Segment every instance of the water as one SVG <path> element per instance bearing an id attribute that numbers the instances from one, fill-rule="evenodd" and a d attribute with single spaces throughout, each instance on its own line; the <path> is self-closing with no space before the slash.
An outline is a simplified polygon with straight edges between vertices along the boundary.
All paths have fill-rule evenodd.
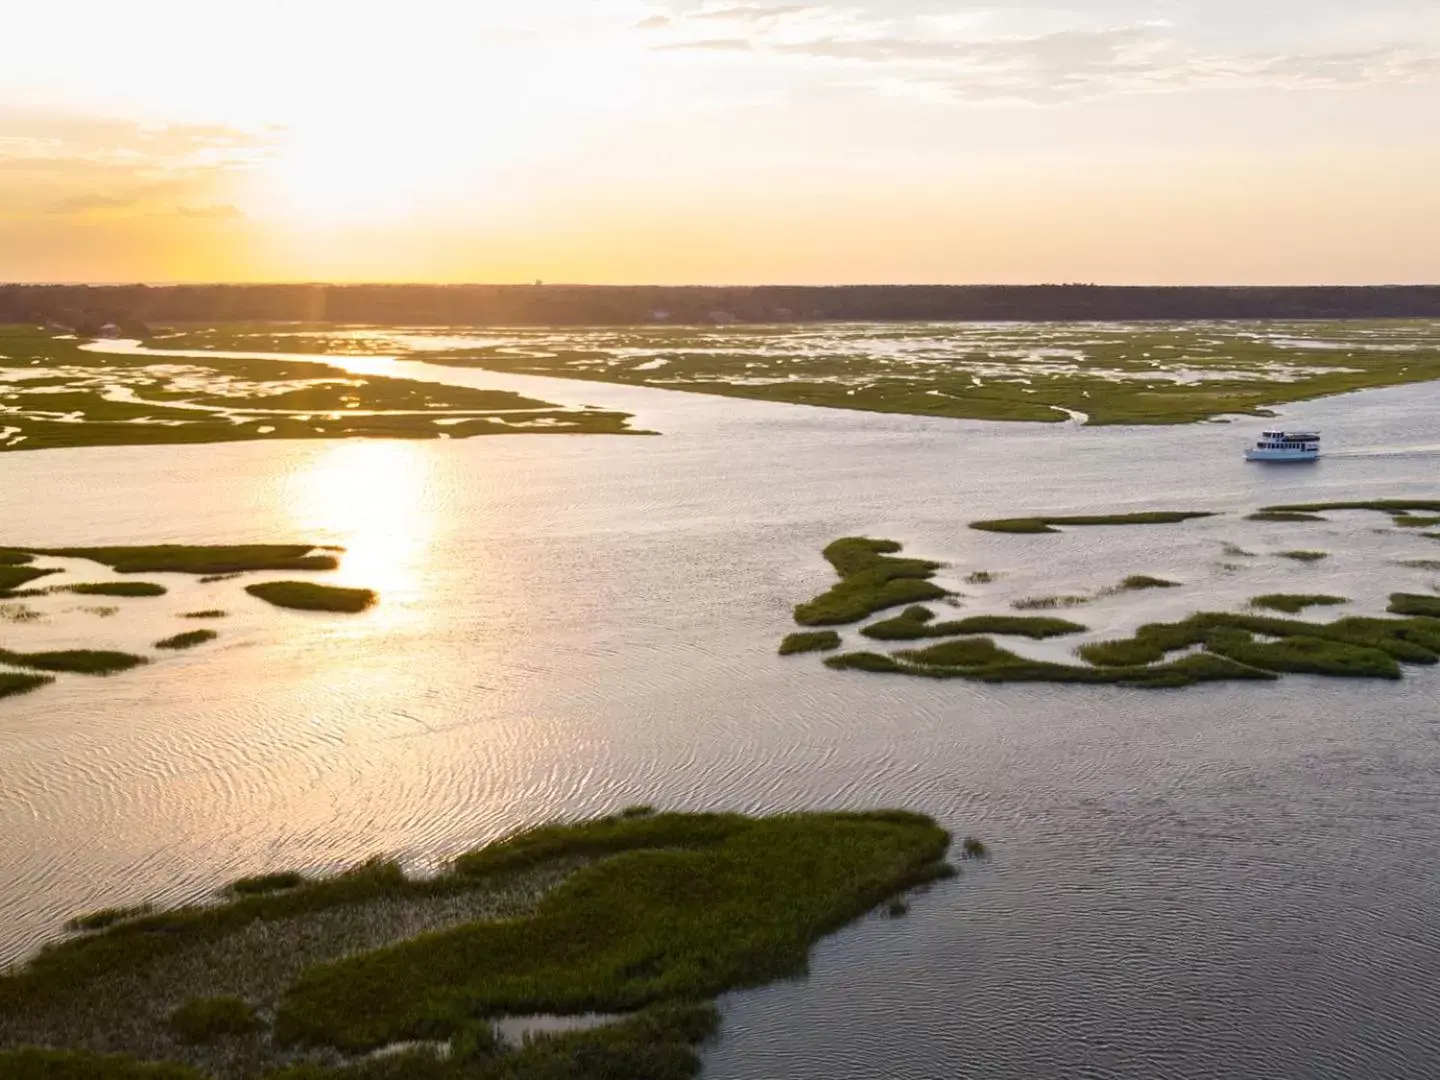
<path id="1" fill-rule="evenodd" d="M 949 583 L 978 568 L 1008 572 L 975 612 L 1033 593 L 1088 590 L 1140 571 L 1183 580 L 1187 588 L 1115 599 L 1072 613 L 1103 636 L 1143 621 L 1273 591 L 1337 591 L 1371 611 L 1393 587 L 1426 592 L 1437 575 L 1387 565 L 1393 558 L 1440 557 L 1434 540 L 1373 532 L 1386 518 L 1359 514 L 1298 533 L 1228 517 L 1178 526 L 1010 538 L 964 529 L 975 517 L 1150 508 L 1241 510 L 1280 501 L 1435 495 L 1438 385 L 1370 392 L 1286 409 L 1284 422 L 1321 427 L 1336 455 L 1303 469 L 1246 466 L 1240 451 L 1261 422 L 1151 429 L 1035 427 L 868 415 L 405 364 L 405 375 L 535 392 L 548 401 L 625 408 L 666 438 L 506 437 L 454 442 L 318 442 L 60 451 L 0 456 L 5 544 L 310 541 L 348 545 L 343 580 L 380 589 L 382 607 L 354 620 L 270 612 L 235 598 L 184 605 L 235 609 L 218 643 L 109 681 L 72 679 L 0 707 L 0 957 L 23 957 L 76 911 L 117 904 L 190 900 L 239 875 L 291 867 L 331 869 L 383 851 L 418 869 L 524 824 L 644 802 L 679 808 L 914 807 L 991 844 L 995 858 L 917 899 L 906 919 L 872 918 L 820 944 L 809 979 L 726 997 L 723 1036 L 706 1054 L 713 1080 L 976 1077 L 1382 1078 L 1434 1076 L 1440 1048 L 1434 837 L 1440 834 L 1440 728 L 1433 705 L 1440 672 L 1412 669 L 1395 685 L 1291 677 L 1274 686 L 1212 686 L 1171 693 L 1046 686 L 993 687 L 829 673 L 813 658 L 776 658 L 789 606 L 827 583 L 820 547 L 857 531 L 905 540 L 912 553 L 955 562 Z M 1312 546 L 1336 552 L 1328 566 L 1222 556 L 1227 540 L 1259 553 Z M 151 639 L 122 616 L 84 626 L 122 641 Z M 34 627 L 4 625 L 0 642 L 23 641 Z M 354 370 L 394 370 L 384 358 L 355 359 Z"/>

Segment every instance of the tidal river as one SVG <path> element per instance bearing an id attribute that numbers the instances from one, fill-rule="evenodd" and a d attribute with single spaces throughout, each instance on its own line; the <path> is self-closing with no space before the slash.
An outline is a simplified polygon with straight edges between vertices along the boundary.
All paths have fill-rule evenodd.
<path id="1" fill-rule="evenodd" d="M 1147 428 L 1012 425 L 861 414 L 405 363 L 407 377 L 531 391 L 548 401 L 626 409 L 664 438 L 504 437 L 448 442 L 295 442 L 8 453 L 0 458 L 0 545 L 311 542 L 348 548 L 340 581 L 379 589 L 381 606 L 352 620 L 237 611 L 215 646 L 108 680 L 71 679 L 0 705 L 0 959 L 23 959 L 75 912 L 118 904 L 190 901 L 241 875 L 282 868 L 334 869 L 381 852 L 419 869 L 526 824 L 644 802 L 674 808 L 912 807 L 989 842 L 995 857 L 917 899 L 907 919 L 869 919 L 820 944 L 809 979 L 725 998 L 722 1037 L 706 1053 L 712 1080 L 1092 1077 L 1196 1080 L 1435 1077 L 1440 1059 L 1440 717 L 1440 670 L 1413 668 L 1397 683 L 1308 678 L 1163 692 L 1055 686 L 984 686 L 830 672 L 812 658 L 777 658 L 792 606 L 830 583 L 819 549 L 842 534 L 894 537 L 915 554 L 951 562 L 947 585 L 978 569 L 1006 574 L 992 601 L 1100 587 L 1139 571 L 1187 582 L 1185 589 L 1106 602 L 1078 617 L 1103 638 L 1197 609 L 1232 610 L 1264 591 L 1338 592 L 1377 614 L 1390 590 L 1427 591 L 1440 577 L 1394 564 L 1440 551 L 1440 542 L 1387 530 L 1384 516 L 1347 516 L 1295 535 L 1242 520 L 1266 502 L 1440 496 L 1440 384 L 1373 391 L 1286 408 L 1285 422 L 1323 427 L 1333 455 L 1302 470 L 1246 466 L 1240 452 L 1263 422 Z M 1183 525 L 1016 538 L 967 530 L 974 518 L 1144 509 L 1221 510 L 1231 515 Z M 55 647 L 149 635 L 119 618 L 45 629 Z M 1330 550 L 1323 569 L 1265 556 L 1288 546 Z M 395 371 L 390 360 L 333 360 L 358 371 Z M 0 625 L 0 645 L 26 630 Z"/>

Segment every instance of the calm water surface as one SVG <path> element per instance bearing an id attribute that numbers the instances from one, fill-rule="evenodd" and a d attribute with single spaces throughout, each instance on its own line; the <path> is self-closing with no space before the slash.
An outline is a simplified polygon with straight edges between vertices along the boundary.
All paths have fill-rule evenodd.
<path id="1" fill-rule="evenodd" d="M 0 629 L 2 640 L 149 642 L 177 609 L 230 606 L 219 643 L 110 681 L 75 679 L 0 705 L 0 958 L 22 958 L 76 911 L 115 904 L 192 899 L 239 875 L 295 866 L 328 870 L 383 851 L 420 870 L 521 825 L 644 801 L 677 808 L 914 807 L 990 842 L 996 857 L 918 899 L 906 920 L 870 919 L 821 944 L 809 979 L 727 997 L 723 1038 L 706 1053 L 713 1080 L 856 1077 L 1401 1078 L 1440 1073 L 1440 882 L 1434 864 L 1440 825 L 1440 672 L 1413 669 L 1396 685 L 1291 677 L 1274 686 L 1203 687 L 1176 693 L 1054 687 L 990 687 L 829 673 L 815 661 L 774 656 L 791 605 L 827 584 L 818 549 L 840 534 L 888 535 L 954 565 L 947 582 L 982 568 L 1010 575 L 969 610 L 1001 609 L 1018 595 L 1091 589 L 1139 571 L 1185 580 L 1185 590 L 1104 601 L 1080 615 L 1100 635 L 1269 591 L 1338 591 L 1374 612 L 1393 588 L 1427 591 L 1440 576 L 1390 565 L 1396 558 L 1440 557 L 1440 545 L 1357 514 L 1295 534 L 1231 517 L 1183 526 L 1013 538 L 964 529 L 977 516 L 1158 507 L 1243 510 L 1272 501 L 1440 494 L 1440 385 L 1372 392 L 1289 408 L 1287 421 L 1323 426 L 1336 454 L 1302 470 L 1245 466 L 1239 452 L 1260 423 L 1150 429 L 1004 425 L 835 412 L 407 364 L 407 376 L 534 391 L 549 401 L 627 408 L 666 438 L 508 437 L 455 442 L 291 443 L 58 451 L 0 456 L 4 544 L 312 541 L 349 547 L 342 578 L 382 590 L 382 607 L 352 620 L 269 612 L 191 583 L 140 618 Z M 1323 570 L 1264 556 L 1297 545 L 1336 552 Z M 345 361 L 354 370 L 394 370 L 387 360 Z M 1228 541 L 1261 557 L 1225 557 Z"/>

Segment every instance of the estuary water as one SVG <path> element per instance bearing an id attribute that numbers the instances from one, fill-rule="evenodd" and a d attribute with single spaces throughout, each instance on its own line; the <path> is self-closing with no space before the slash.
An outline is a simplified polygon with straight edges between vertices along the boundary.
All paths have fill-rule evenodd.
<path id="1" fill-rule="evenodd" d="M 381 606 L 352 618 L 264 610 L 229 584 L 184 581 L 143 615 L 94 616 L 56 609 L 34 625 L 0 624 L 0 643 L 136 645 L 191 607 L 229 607 L 217 643 L 108 680 L 69 679 L 0 705 L 0 959 L 23 959 L 75 912 L 124 903 L 190 901 L 241 875 L 294 867 L 328 871 L 383 852 L 418 870 L 526 824 L 632 805 L 754 811 L 903 805 L 988 842 L 994 856 L 916 899 L 906 919 L 870 918 L 820 943 L 808 978 L 725 998 L 722 1036 L 705 1052 L 711 1080 L 871 1078 L 1420 1078 L 1440 1072 L 1440 724 L 1434 708 L 1440 671 L 1413 668 L 1397 683 L 1308 678 L 1167 692 L 1051 686 L 986 686 L 828 672 L 816 659 L 776 657 L 792 606 L 830 584 L 820 548 L 842 534 L 894 537 L 913 554 L 941 559 L 968 612 L 1003 610 L 1022 596 L 1093 591 L 1136 572 L 1184 581 L 1184 588 L 1111 597 L 1068 613 L 1103 638 L 1198 609 L 1233 609 L 1260 592 L 1333 592 L 1356 601 L 1347 611 L 1379 613 L 1389 591 L 1430 592 L 1440 574 L 1398 562 L 1440 558 L 1440 543 L 1369 513 L 1301 527 L 1244 522 L 1243 514 L 1270 502 L 1440 495 L 1440 384 L 1368 392 L 1285 408 L 1285 422 L 1323 427 L 1332 455 L 1313 467 L 1246 466 L 1240 453 L 1262 421 L 1142 429 L 1015 425 L 852 413 L 364 358 L 338 361 L 350 369 L 525 391 L 552 402 L 626 409 L 663 438 L 513 436 L 442 442 L 296 442 L 9 453 L 0 458 L 1 544 L 314 542 L 348 547 L 340 580 L 379 589 Z M 974 518 L 1159 508 L 1228 512 L 1184 525 L 1014 537 L 967 530 Z M 1323 565 L 1275 557 L 1291 547 L 1331 551 Z M 1006 575 L 991 587 L 963 583 L 977 569 Z M 1064 656 L 1071 642 L 1021 650 Z"/>

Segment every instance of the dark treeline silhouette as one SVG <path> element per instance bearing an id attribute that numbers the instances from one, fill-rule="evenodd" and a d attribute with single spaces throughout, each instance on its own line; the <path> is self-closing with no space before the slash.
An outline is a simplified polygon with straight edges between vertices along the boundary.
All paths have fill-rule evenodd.
<path id="1" fill-rule="evenodd" d="M 50 321 L 92 334 L 104 323 L 132 327 L 171 322 L 290 321 L 427 325 L 629 325 L 660 322 L 691 324 L 837 321 L 992 320 L 1076 321 L 1080 320 L 1440 318 L 1440 286 L 1312 287 L 1121 287 L 1082 285 L 990 286 L 682 287 L 536 285 L 531 286 L 427 285 L 259 285 L 158 286 L 0 285 L 0 322 Z"/>

